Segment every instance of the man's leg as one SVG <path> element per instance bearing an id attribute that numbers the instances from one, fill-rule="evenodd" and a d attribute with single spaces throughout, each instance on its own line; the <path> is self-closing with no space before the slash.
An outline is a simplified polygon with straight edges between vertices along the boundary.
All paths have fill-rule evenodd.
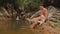
<path id="1" fill-rule="evenodd" d="M 37 22 L 36 22 L 31 25 L 30 26 L 31 29 L 34 29 L 37 24 Z"/>
<path id="2" fill-rule="evenodd" d="M 38 21 L 39 24 L 40 22 L 40 25 L 44 23 L 42 21 Z"/>
<path id="3" fill-rule="evenodd" d="M 37 22 L 40 23 L 41 26 L 45 21 L 45 19 L 43 19 L 40 21 Z"/>

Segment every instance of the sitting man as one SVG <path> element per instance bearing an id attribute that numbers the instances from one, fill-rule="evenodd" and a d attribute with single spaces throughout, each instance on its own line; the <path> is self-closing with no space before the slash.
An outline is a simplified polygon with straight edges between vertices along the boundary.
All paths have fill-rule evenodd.
<path id="1" fill-rule="evenodd" d="M 43 5 L 40 5 L 39 7 L 39 11 L 34 15 L 31 16 L 30 19 L 33 23 L 30 25 L 30 28 L 34 29 L 34 28 L 37 24 L 41 24 L 40 25 L 44 23 L 46 20 L 47 18 L 48 20 L 48 10 L 46 8 L 45 9 Z"/>

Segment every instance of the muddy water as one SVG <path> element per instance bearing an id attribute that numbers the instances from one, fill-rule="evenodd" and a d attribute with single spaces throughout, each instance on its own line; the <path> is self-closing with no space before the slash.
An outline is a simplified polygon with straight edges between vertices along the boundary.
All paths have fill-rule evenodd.
<path id="1" fill-rule="evenodd" d="M 36 33 L 31 31 L 28 26 L 28 23 L 24 21 L 21 20 L 17 21 L 14 20 L 10 21 L 6 21 L 8 22 L 2 21 L 0 21 L 0 34 L 36 34 Z M 18 23 L 17 24 L 17 22 L 18 22 Z"/>

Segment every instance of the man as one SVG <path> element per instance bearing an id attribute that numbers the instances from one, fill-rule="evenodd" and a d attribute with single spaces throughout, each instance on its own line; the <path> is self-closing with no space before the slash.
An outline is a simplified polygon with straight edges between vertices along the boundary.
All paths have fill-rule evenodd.
<path id="1" fill-rule="evenodd" d="M 34 22 L 31 26 L 30 24 L 30 28 L 32 28 L 33 29 L 37 24 L 41 24 L 40 25 L 44 23 L 46 20 L 47 18 L 48 20 L 48 10 L 46 8 L 45 9 L 43 5 L 40 5 L 39 7 L 39 11 L 34 15 L 30 17 L 31 21 Z"/>

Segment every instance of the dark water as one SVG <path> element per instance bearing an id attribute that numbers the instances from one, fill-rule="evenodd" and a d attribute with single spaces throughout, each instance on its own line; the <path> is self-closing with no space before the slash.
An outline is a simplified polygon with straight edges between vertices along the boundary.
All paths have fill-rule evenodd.
<path id="1" fill-rule="evenodd" d="M 29 28 L 29 26 L 27 22 L 22 20 L 16 21 L 17 20 L 13 20 L 11 21 L 6 21 L 8 22 L 2 21 L 0 21 L 0 34 L 36 34 L 36 33 L 31 31 Z"/>

